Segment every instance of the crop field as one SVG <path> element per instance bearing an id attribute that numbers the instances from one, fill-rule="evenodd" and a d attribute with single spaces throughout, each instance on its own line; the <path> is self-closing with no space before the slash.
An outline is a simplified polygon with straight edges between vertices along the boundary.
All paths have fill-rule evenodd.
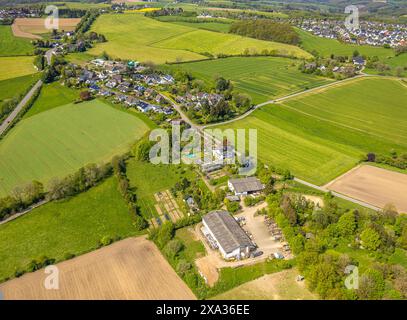
<path id="1" fill-rule="evenodd" d="M 116 178 L 112 177 L 86 192 L 66 200 L 46 204 L 21 217 L 0 226 L 0 262 L 0 283 L 4 278 L 13 276 L 16 269 L 24 269 L 30 261 L 45 255 L 58 261 L 63 260 L 68 253 L 77 255 L 97 248 L 98 241 L 106 236 L 113 238 L 117 236 L 124 237 L 135 235 L 135 230 L 132 224 L 132 220 L 125 202 L 118 190 L 118 183 Z"/>
<path id="2" fill-rule="evenodd" d="M 231 290 L 214 297 L 213 299 L 220 300 L 315 300 L 317 297 L 307 289 L 304 281 L 300 282 L 296 281 L 296 276 L 300 273 L 296 268 L 264 276 L 246 283 Z"/>
<path id="3" fill-rule="evenodd" d="M 14 187 L 31 181 L 35 179 L 45 183 L 54 177 L 62 177 L 77 170 L 81 166 L 90 163 L 98 163 L 110 160 L 114 155 L 126 152 L 130 146 L 148 130 L 148 126 L 141 120 L 135 116 L 115 109 L 97 100 L 79 104 L 70 104 L 53 109 L 23 120 L 0 142 L 0 196 L 9 193 Z"/>
<path id="4" fill-rule="evenodd" d="M 298 69 L 298 62 L 292 59 L 275 57 L 234 57 L 230 58 L 180 64 L 176 65 L 177 68 L 181 67 L 198 77 L 208 82 L 213 80 L 218 75 L 231 80 L 238 91 L 243 92 L 251 96 L 254 103 L 264 102 L 284 95 L 322 85 L 334 81 L 327 78 L 301 73 Z"/>
<path id="5" fill-rule="evenodd" d="M 14 36 L 23 38 L 34 39 L 39 39 L 41 38 L 40 34 L 49 33 L 52 31 L 45 27 L 45 19 L 37 18 L 16 18 L 12 26 L 12 29 Z M 70 31 L 75 30 L 76 26 L 80 21 L 82 19 L 75 18 L 69 19 L 59 18 L 59 30 Z"/>
<path id="6" fill-rule="evenodd" d="M 298 177 L 319 185 L 324 184 L 347 171 L 356 165 L 361 156 L 369 152 L 388 153 L 393 149 L 401 152 L 407 149 L 407 128 L 406 124 L 407 110 L 404 104 L 407 98 L 407 89 L 400 81 L 376 78 L 359 79 L 287 100 L 280 103 L 262 107 L 244 119 L 221 126 L 222 129 L 231 128 L 247 128 L 258 129 L 258 148 L 259 158 L 266 163 L 270 163 L 278 167 L 288 169 Z"/>
<path id="7" fill-rule="evenodd" d="M 37 72 L 33 64 L 33 57 L 29 56 L 21 56 L 17 57 L 0 57 L 0 80 L 10 79 L 19 77 L 32 74 Z"/>
<path id="8" fill-rule="evenodd" d="M 127 169 L 127 175 L 130 181 L 130 186 L 137 189 L 137 201 L 141 208 L 141 212 L 146 219 L 149 219 L 158 215 L 157 211 L 155 208 L 156 199 L 154 197 L 155 193 L 164 191 L 171 188 L 184 177 L 192 178 L 193 174 L 188 167 L 184 167 L 172 165 L 155 165 L 147 162 L 137 161 L 132 159 L 128 162 Z"/>
<path id="9" fill-rule="evenodd" d="M 0 102 L 17 97 L 18 97 L 26 92 L 30 86 L 34 84 L 39 78 L 38 74 L 31 74 L 33 75 L 28 75 L 20 77 L 10 79 L 2 80 L 0 82 Z"/>
<path id="10" fill-rule="evenodd" d="M 43 284 L 46 274 L 41 270 L 7 282 L 0 286 L 6 300 L 23 299 L 62 300 L 66 299 L 83 300 L 113 300 L 117 299 L 128 300 L 155 300 L 164 299 L 173 300 L 196 299 L 192 292 L 171 267 L 154 244 L 143 237 L 126 239 L 82 256 L 58 264 L 60 290 L 46 290 Z"/>
<path id="11" fill-rule="evenodd" d="M 193 28 L 172 23 L 161 22 L 136 13 L 127 13 L 120 15 L 107 14 L 99 17 L 92 27 L 93 31 L 104 34 L 109 42 L 99 44 L 90 50 L 89 54 L 98 55 L 104 51 L 115 57 L 136 59 L 140 61 L 151 61 L 158 63 L 199 60 L 207 58 L 202 53 L 219 54 L 242 54 L 246 49 L 260 53 L 263 49 L 275 50 L 281 53 L 290 54 L 300 57 L 310 57 L 308 53 L 297 47 L 283 44 L 259 40 Z"/>
<path id="12" fill-rule="evenodd" d="M 400 173 L 387 170 L 380 168 L 364 165 L 366 166 L 361 166 L 349 172 L 329 183 L 326 187 L 329 189 L 351 197 L 355 199 L 361 200 L 376 206 L 383 208 L 386 204 L 391 203 L 395 205 L 399 212 L 407 213 L 407 197 L 403 196 L 407 194 L 407 175 Z"/>
<path id="13" fill-rule="evenodd" d="M 10 26 L 6 26 L 0 25 L 0 56 L 14 56 L 29 55 L 33 54 L 33 47 L 29 40 L 25 39 L 19 38 L 14 37 L 12 30 Z"/>
<path id="14" fill-rule="evenodd" d="M 340 42 L 334 39 L 329 39 L 316 36 L 303 30 L 297 29 L 298 34 L 300 35 L 301 41 L 301 47 L 309 52 L 316 51 L 322 56 L 327 57 L 334 53 L 337 56 L 346 56 L 351 57 L 356 49 L 361 55 L 372 56 L 377 56 L 380 58 L 394 57 L 394 52 L 392 49 L 388 49 L 381 47 L 365 46 L 361 46 L 343 43 Z"/>

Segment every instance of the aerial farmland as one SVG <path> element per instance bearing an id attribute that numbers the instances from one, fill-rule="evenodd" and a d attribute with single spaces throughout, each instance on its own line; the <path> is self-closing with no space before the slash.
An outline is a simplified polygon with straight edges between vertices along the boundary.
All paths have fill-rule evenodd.
<path id="1" fill-rule="evenodd" d="M 348 28 L 344 11 L 349 1 L 336 2 L 248 1 L 103 1 L 46 2 L 34 0 L 0 1 L 0 300 L 176 300 L 183 307 L 190 300 L 351 300 L 407 300 L 407 268 L 407 27 L 405 17 L 407 7 L 400 1 L 364 3 L 358 28 Z M 60 25 L 54 29 L 47 28 L 45 7 L 52 4 L 58 9 Z M 58 288 L 48 288 L 49 270 L 57 270 Z M 356 288 L 348 283 L 354 269 L 360 279 Z M 220 136 L 207 135 L 215 129 Z"/>

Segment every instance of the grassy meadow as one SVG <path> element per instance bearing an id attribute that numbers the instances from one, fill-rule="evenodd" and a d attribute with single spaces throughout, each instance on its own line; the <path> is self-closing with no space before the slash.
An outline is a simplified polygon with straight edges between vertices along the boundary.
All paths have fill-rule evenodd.
<path id="1" fill-rule="evenodd" d="M 24 116 L 24 118 L 28 118 L 35 115 L 40 113 L 46 111 L 68 104 L 78 99 L 79 95 L 78 91 L 67 87 L 62 85 L 58 81 L 50 84 L 44 84 L 38 97 L 31 108 L 29 110 Z"/>
<path id="2" fill-rule="evenodd" d="M 325 84 L 334 81 L 330 79 L 302 73 L 298 69 L 298 62 L 292 59 L 276 57 L 232 57 L 230 58 L 179 64 L 174 67 L 181 68 L 192 73 L 195 76 L 208 82 L 213 81 L 216 76 L 221 76 L 232 81 L 235 88 L 239 91 L 247 94 L 252 97 L 254 103 L 260 103 L 295 92 L 300 91 Z"/>
<path id="3" fill-rule="evenodd" d="M 93 55 L 99 55 L 104 51 L 115 57 L 136 59 L 140 61 L 151 61 L 158 63 L 200 60 L 206 58 L 205 54 L 211 54 L 215 55 L 222 54 L 236 55 L 241 54 L 247 49 L 251 51 L 260 53 L 264 49 L 277 51 L 282 54 L 289 54 L 299 57 L 311 57 L 308 53 L 297 47 L 288 45 L 227 34 L 199 29 L 172 23 L 168 23 L 145 17 L 138 13 L 127 13 L 119 15 L 109 14 L 100 16 L 92 27 L 93 31 L 104 34 L 109 42 L 99 44 L 88 52 Z"/>
<path id="4" fill-rule="evenodd" d="M 127 175 L 130 181 L 131 187 L 135 188 L 137 195 L 138 206 L 140 204 L 141 212 L 145 218 L 150 218 L 157 215 L 154 207 L 155 201 L 154 194 L 171 188 L 183 177 L 191 178 L 195 174 L 187 167 L 172 165 L 155 165 L 148 162 L 144 162 L 131 159 L 127 165 Z"/>
<path id="5" fill-rule="evenodd" d="M 308 32 L 304 31 L 300 29 L 296 29 L 297 32 L 300 36 L 301 42 L 301 47 L 305 50 L 309 52 L 316 51 L 320 55 L 324 57 L 328 57 L 332 54 L 335 54 L 337 56 L 347 56 L 351 57 L 356 49 L 361 55 L 370 56 L 376 56 L 382 59 L 394 56 L 394 51 L 391 49 L 387 49 L 382 47 L 366 46 L 362 46 L 342 43 L 334 39 L 329 39 L 316 36 Z"/>
<path id="6" fill-rule="evenodd" d="M 18 97 L 26 92 L 30 86 L 34 84 L 39 78 L 39 74 L 33 74 L 10 79 L 2 80 L 0 82 L 0 102 L 17 97 Z"/>
<path id="7" fill-rule="evenodd" d="M 29 55 L 33 54 L 33 47 L 31 44 L 30 40 L 21 38 L 14 37 L 10 26 L 6 26 L 0 25 L 0 56 L 20 56 Z M 3 63 L 0 62 L 0 68 Z M 0 76 L 1 74 L 4 72 L 0 72 Z"/>
<path id="8" fill-rule="evenodd" d="M 0 226 L 0 283 L 7 277 L 12 277 L 17 269 L 23 269 L 32 260 L 45 256 L 59 260 L 64 260 L 67 254 L 81 254 L 96 249 L 99 240 L 106 236 L 113 238 L 117 236 L 128 237 L 136 233 L 126 204 L 119 192 L 116 178 L 112 177 L 92 189 L 73 198 L 57 202 L 48 203 L 17 219 Z"/>
<path id="9" fill-rule="evenodd" d="M 269 105 L 262 107 L 246 118 L 220 127 L 224 128 L 252 128 L 258 130 L 258 153 L 261 160 L 281 168 L 289 169 L 296 176 L 318 185 L 322 185 L 350 169 L 357 164 L 361 156 L 369 152 L 388 153 L 393 149 L 397 151 L 405 151 L 407 147 L 407 128 L 406 124 L 407 110 L 404 104 L 407 98 L 407 89 L 400 81 L 376 78 L 354 80 L 334 87 L 287 100 L 278 104 Z"/>
<path id="10" fill-rule="evenodd" d="M 18 57 L 0 57 L 0 81 L 3 80 L 15 78 L 32 74 L 37 72 L 37 69 L 34 67 L 33 62 L 34 58 L 30 56 L 22 56 Z"/>
<path id="11" fill-rule="evenodd" d="M 264 276 L 255 280 L 245 283 L 226 292 L 214 297 L 215 300 L 313 300 L 317 299 L 316 295 L 310 292 L 307 288 L 305 282 L 300 282 L 296 281 L 296 276 L 298 276 L 299 272 L 296 268 L 291 269 Z"/>
<path id="12" fill-rule="evenodd" d="M 136 116 L 113 108 L 97 100 L 78 104 L 70 104 L 53 109 L 22 120 L 9 133 L 0 143 L 0 197 L 8 194 L 14 187 L 31 181 L 35 179 L 46 184 L 52 177 L 62 177 L 75 171 L 80 167 L 90 163 L 97 163 L 108 161 L 115 155 L 126 152 L 132 144 L 148 130 L 148 126 Z"/>
<path id="13" fill-rule="evenodd" d="M 189 17 L 167 16 L 162 16 L 153 18 L 162 22 L 171 22 L 177 24 L 194 28 L 202 29 L 212 31 L 228 33 L 230 29 L 231 23 L 234 21 L 230 19 L 215 19 L 217 18 L 209 19 L 201 19 L 194 17 Z"/>

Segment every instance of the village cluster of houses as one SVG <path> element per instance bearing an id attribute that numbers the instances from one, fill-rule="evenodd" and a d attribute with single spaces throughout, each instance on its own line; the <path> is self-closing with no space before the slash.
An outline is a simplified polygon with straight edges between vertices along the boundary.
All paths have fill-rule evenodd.
<path id="1" fill-rule="evenodd" d="M 177 96 L 175 101 L 183 105 L 187 110 L 192 109 L 196 111 L 201 110 L 204 106 L 208 106 L 210 108 L 216 106 L 220 101 L 225 99 L 224 95 L 216 93 L 199 92 L 195 94 L 188 93 L 183 96 Z"/>
<path id="2" fill-rule="evenodd" d="M 300 28 L 317 36 L 332 39 L 339 39 L 345 42 L 362 45 L 383 46 L 387 45 L 391 47 L 403 46 L 407 44 L 407 25 L 403 24 L 390 24 L 368 21 L 360 21 L 359 28 L 352 30 L 347 29 L 343 21 L 325 21 L 309 19 L 305 19 L 296 23 Z"/>
<path id="3" fill-rule="evenodd" d="M 170 74 L 163 75 L 156 73 L 143 73 L 147 68 L 138 64 L 138 62 L 130 61 L 128 63 L 99 59 L 95 59 L 86 67 L 81 70 L 76 79 L 77 85 L 88 87 L 93 94 L 105 97 L 112 97 L 113 101 L 117 103 L 122 103 L 129 107 L 133 107 L 144 113 L 150 111 L 170 115 L 174 113 L 173 108 L 167 105 L 166 99 L 153 88 L 159 85 L 173 84 L 175 80 Z"/>
<path id="4" fill-rule="evenodd" d="M 19 7 L 15 7 L 17 8 L 10 8 L 0 9 L 0 22 L 4 20 L 8 21 L 13 20 L 17 18 L 35 18 L 40 17 L 42 13 L 39 8 Z"/>

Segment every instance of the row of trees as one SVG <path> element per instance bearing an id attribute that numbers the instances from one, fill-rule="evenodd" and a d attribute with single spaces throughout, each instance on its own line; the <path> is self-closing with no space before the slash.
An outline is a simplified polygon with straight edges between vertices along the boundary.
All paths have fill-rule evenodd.
<path id="1" fill-rule="evenodd" d="M 273 21 L 269 19 L 261 19 L 253 20 L 241 20 L 233 23 L 230 29 L 230 33 L 234 33 L 243 36 L 264 40 L 279 42 L 296 45 L 300 43 L 300 37 L 295 31 L 292 26 L 287 23 L 282 23 Z"/>
<path id="2" fill-rule="evenodd" d="M 378 154 L 374 153 L 369 153 L 361 160 L 371 162 L 380 163 L 395 167 L 401 169 L 407 169 L 407 153 L 399 154 L 394 150 L 392 150 L 389 155 Z"/>
<path id="3" fill-rule="evenodd" d="M 99 165 L 93 164 L 89 164 L 79 169 L 77 172 L 61 179 L 57 178 L 51 179 L 47 186 L 46 191 L 42 183 L 37 181 L 33 181 L 25 185 L 16 187 L 9 196 L 0 199 L 0 221 L 11 215 L 21 211 L 43 200 L 58 200 L 73 196 L 77 194 L 81 193 L 98 184 L 99 182 L 112 174 L 112 164 Z"/>
<path id="4" fill-rule="evenodd" d="M 130 187 L 130 182 L 126 174 L 126 165 L 125 158 L 117 156 L 112 159 L 112 165 L 115 176 L 117 177 L 119 182 L 118 187 L 120 192 L 127 204 L 133 219 L 133 224 L 138 232 L 148 227 L 148 223 L 140 213 L 139 207 L 137 205 L 137 197 L 134 188 Z"/>

